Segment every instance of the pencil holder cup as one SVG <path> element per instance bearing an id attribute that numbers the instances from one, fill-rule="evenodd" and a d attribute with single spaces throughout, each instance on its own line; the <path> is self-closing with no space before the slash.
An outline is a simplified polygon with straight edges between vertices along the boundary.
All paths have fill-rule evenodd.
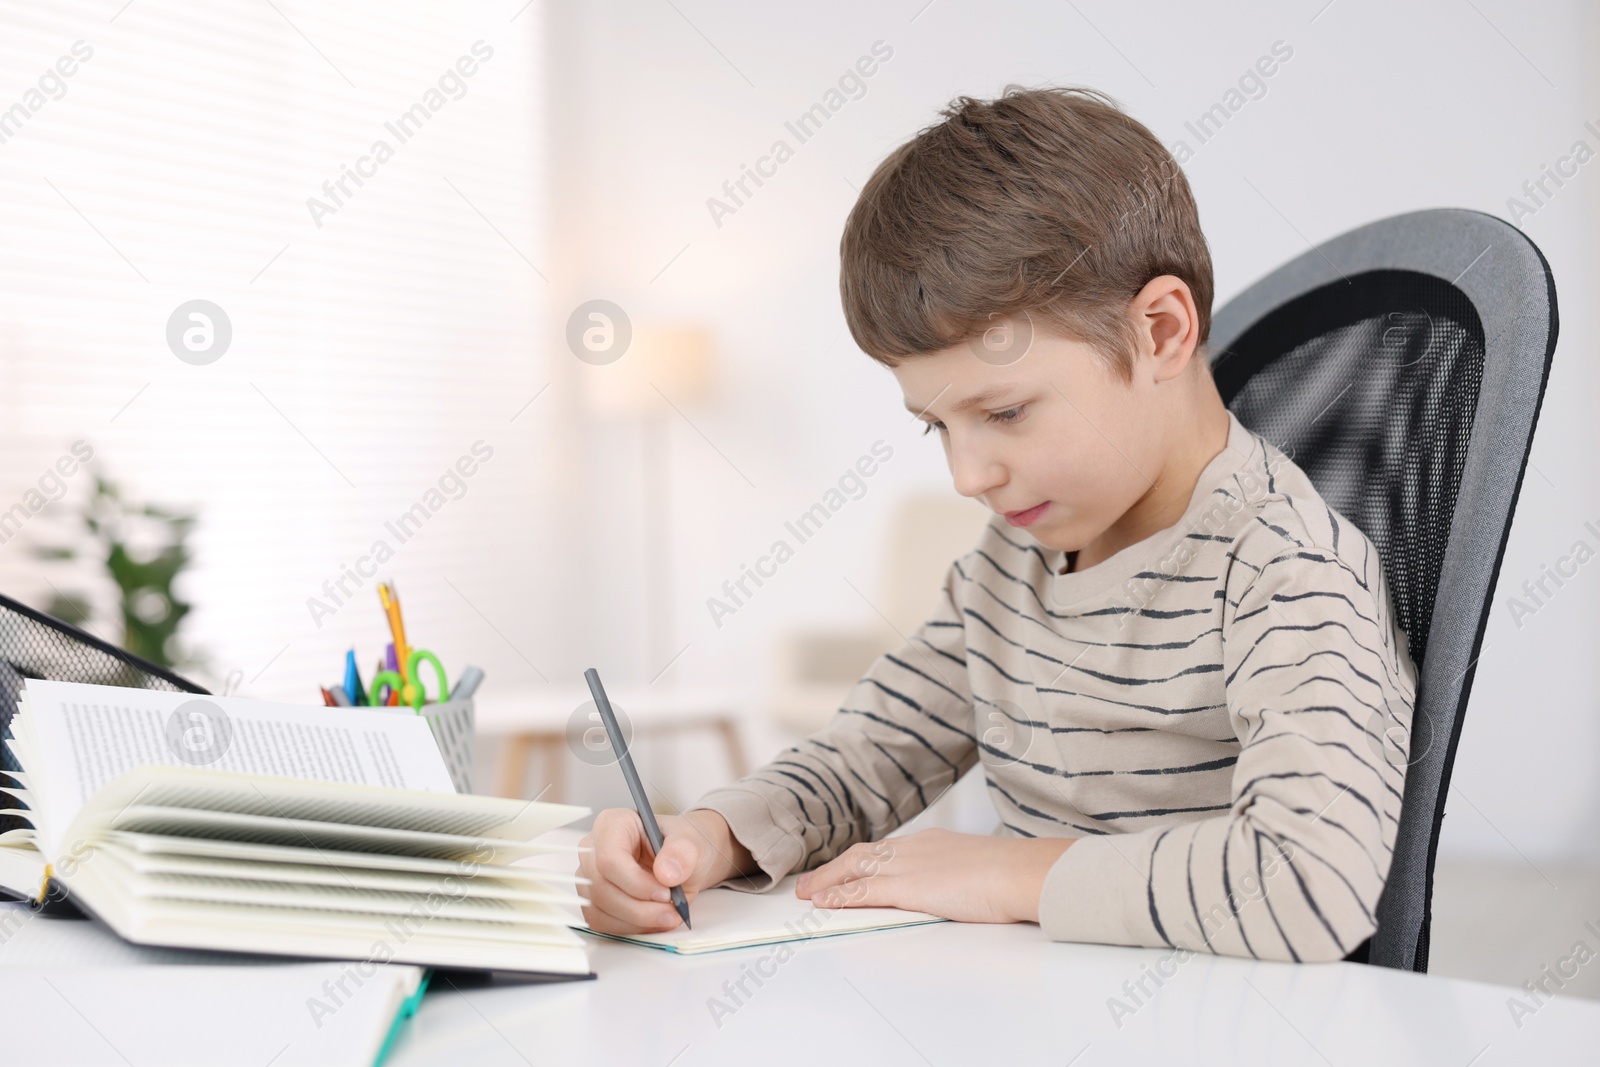
<path id="1" fill-rule="evenodd" d="M 427 721 L 458 793 L 473 793 L 474 775 L 475 721 L 473 699 L 467 698 L 423 705 L 415 712 Z M 412 714 L 414 709 L 403 706 L 393 706 L 379 709 L 401 713 Z"/>

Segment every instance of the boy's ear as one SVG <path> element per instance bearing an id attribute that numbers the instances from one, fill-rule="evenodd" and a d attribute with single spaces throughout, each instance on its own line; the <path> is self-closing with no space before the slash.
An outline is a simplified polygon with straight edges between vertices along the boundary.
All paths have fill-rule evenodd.
<path id="1" fill-rule="evenodd" d="M 1198 316 L 1192 293 L 1185 281 L 1173 275 L 1161 275 L 1148 282 L 1132 300 L 1130 310 L 1135 320 L 1141 354 L 1148 355 L 1151 362 L 1153 380 L 1158 383 L 1176 378 L 1186 370 L 1196 350 L 1198 339 Z"/>

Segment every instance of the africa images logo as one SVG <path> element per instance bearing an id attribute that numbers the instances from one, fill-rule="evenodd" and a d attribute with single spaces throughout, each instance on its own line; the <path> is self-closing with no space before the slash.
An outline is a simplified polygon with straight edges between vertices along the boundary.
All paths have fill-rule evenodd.
<path id="1" fill-rule="evenodd" d="M 230 748 L 234 733 L 230 718 L 218 705 L 206 699 L 194 699 L 179 705 L 169 716 L 165 724 L 165 735 L 168 748 L 177 759 L 190 765 L 205 766 L 220 760 Z"/>

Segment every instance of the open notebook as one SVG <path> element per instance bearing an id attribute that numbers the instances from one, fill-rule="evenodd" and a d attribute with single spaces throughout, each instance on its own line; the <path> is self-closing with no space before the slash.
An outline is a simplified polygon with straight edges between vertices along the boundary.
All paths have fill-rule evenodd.
<path id="1" fill-rule="evenodd" d="M 698 894 L 690 906 L 692 929 L 680 926 L 666 933 L 632 935 L 598 934 L 580 921 L 577 927 L 587 933 L 685 955 L 936 922 L 949 921 L 928 913 L 884 907 L 819 908 L 794 895 L 798 874 L 791 874 L 765 893 L 748 893 L 724 887 L 710 889 Z"/>

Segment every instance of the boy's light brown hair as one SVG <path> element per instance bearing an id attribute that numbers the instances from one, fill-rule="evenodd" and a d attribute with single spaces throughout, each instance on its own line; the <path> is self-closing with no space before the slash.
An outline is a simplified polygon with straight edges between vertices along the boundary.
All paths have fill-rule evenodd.
<path id="1" fill-rule="evenodd" d="M 1099 90 L 1084 87 L 1008 88 L 1000 98 L 984 101 L 961 95 L 941 113 L 945 120 L 924 129 L 882 162 L 866 184 L 846 223 L 841 243 L 841 293 L 847 322 L 859 348 L 890 368 L 906 357 L 940 350 L 974 338 L 1004 318 L 1025 314 L 1034 322 L 1094 347 L 1125 382 L 1130 380 L 1136 339 L 1127 304 L 1149 280 L 1167 273 L 1188 283 L 1197 308 L 1200 346 L 1208 339 L 1213 295 L 1212 263 L 1191 190 L 1179 165 L 1151 131 Z"/>

